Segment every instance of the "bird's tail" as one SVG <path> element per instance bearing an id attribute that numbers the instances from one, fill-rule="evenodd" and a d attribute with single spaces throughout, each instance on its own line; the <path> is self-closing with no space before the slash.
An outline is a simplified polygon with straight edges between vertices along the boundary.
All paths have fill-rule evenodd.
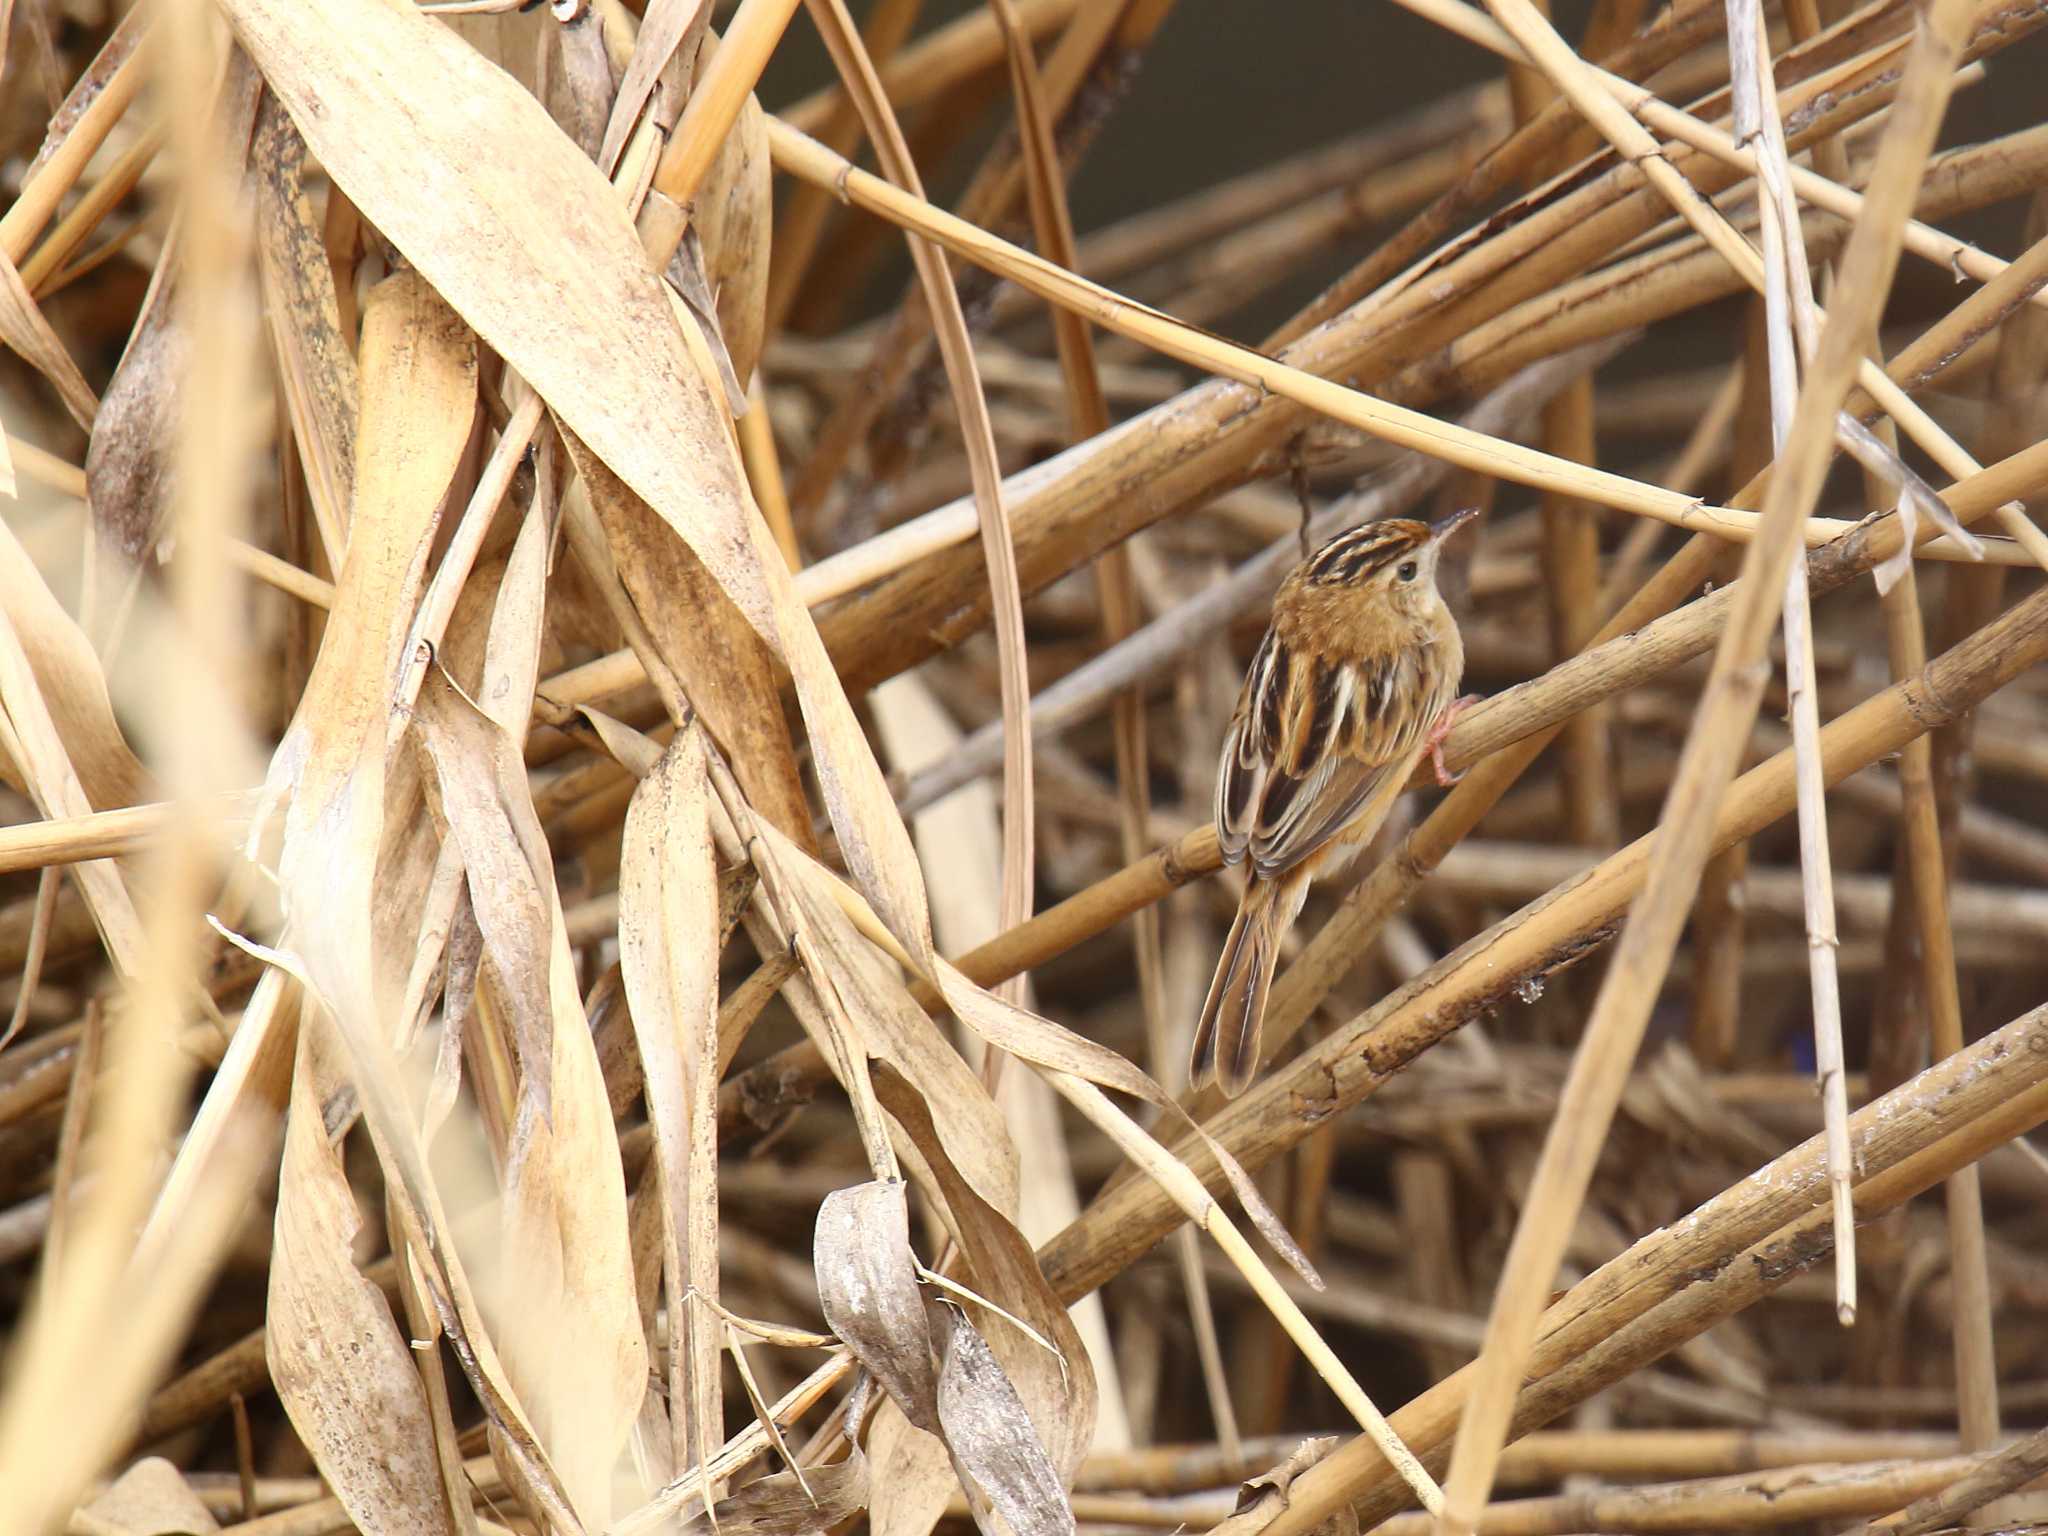
<path id="1" fill-rule="evenodd" d="M 1248 885 L 1225 943 L 1195 1033 L 1190 1066 L 1190 1086 L 1201 1087 L 1213 1073 L 1223 1094 L 1233 1098 L 1250 1085 L 1259 1065 L 1261 1031 L 1280 943 L 1301 905 L 1301 882 L 1290 880 L 1269 881 L 1254 877 Z"/>

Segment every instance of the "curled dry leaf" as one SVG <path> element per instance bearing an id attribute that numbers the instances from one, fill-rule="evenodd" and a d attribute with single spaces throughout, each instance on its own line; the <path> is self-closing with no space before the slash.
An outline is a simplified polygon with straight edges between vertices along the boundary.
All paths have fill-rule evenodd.
<path id="1" fill-rule="evenodd" d="M 937 1387 L 924 1300 L 918 1286 L 916 1261 L 910 1246 L 905 1186 L 899 1181 L 877 1180 L 832 1192 L 821 1204 L 816 1225 L 814 1264 L 821 1308 L 829 1326 L 881 1385 L 911 1423 L 928 1432 L 938 1432 Z"/>
<path id="2" fill-rule="evenodd" d="M 874 1075 L 877 1097 L 914 1144 L 938 1189 L 941 1208 L 956 1239 L 970 1289 L 1009 1317 L 987 1316 L 985 1335 L 1032 1430 L 1062 1489 L 1070 1484 L 1092 1442 L 1097 1405 L 1097 1383 L 1076 1327 L 1041 1272 L 1031 1246 L 1011 1220 L 979 1197 L 953 1164 L 935 1131 L 928 1100 L 888 1066 L 878 1066 Z M 886 1416 L 877 1423 L 874 1442 L 877 1463 L 889 1468 L 888 1487 L 877 1492 L 874 1514 L 877 1531 L 927 1531 L 943 1510 L 952 1479 L 944 1444 Z M 1053 1348 L 1020 1332 L 1017 1321 L 1031 1328 Z"/>
<path id="3" fill-rule="evenodd" d="M 887 1065 L 877 1065 L 874 1076 L 878 1098 L 914 1143 L 936 1182 L 973 1292 L 1040 1335 L 1029 1339 L 1011 1321 L 995 1320 L 988 1331 L 1007 1373 L 1024 1399 L 1045 1449 L 1064 1482 L 1071 1482 L 1092 1442 L 1096 1407 L 1096 1383 L 1078 1331 L 1038 1265 L 1034 1249 L 1012 1220 L 982 1198 L 955 1165 L 935 1129 L 928 1099 Z"/>
<path id="4" fill-rule="evenodd" d="M 177 398 L 176 382 L 189 375 L 191 360 L 189 337 L 177 319 L 173 275 L 180 245 L 174 238 L 164 246 L 142 308 L 96 418 L 85 459 L 88 503 L 100 542 L 132 562 L 141 560 L 154 543 L 171 502 L 172 410 Z"/>
<path id="5" fill-rule="evenodd" d="M 1339 1436 L 1321 1436 L 1305 1439 L 1277 1466 L 1242 1483 L 1233 1514 L 1215 1527 L 1210 1536 L 1254 1536 L 1287 1507 L 1293 1481 L 1314 1466 L 1338 1446 Z M 1359 1522 L 1356 1513 L 1347 1506 L 1317 1528 L 1317 1536 L 1358 1536 Z"/>
<path id="6" fill-rule="evenodd" d="M 961 1473 L 976 1522 L 986 1536 L 1001 1536 L 1005 1528 L 1019 1536 L 1072 1536 L 1076 1521 L 1059 1471 L 1054 1467 L 1015 1388 L 982 1335 L 965 1315 L 949 1304 L 938 1303 L 931 1313 L 946 1333 L 937 1389 L 937 1404 L 944 1437 Z M 988 1518 L 989 1507 L 1002 1518 L 1000 1524 Z"/>
<path id="7" fill-rule="evenodd" d="M 361 1220 L 341 1158 L 341 1143 L 354 1112 L 339 1108 L 345 1098 L 326 1026 L 314 1017 L 301 1030 L 280 1179 L 270 1274 L 265 1351 L 272 1381 L 299 1437 L 354 1523 L 366 1530 L 451 1531 L 441 1488 L 427 1398 L 417 1367 L 382 1292 L 356 1269 L 351 1250 Z"/>
<path id="8" fill-rule="evenodd" d="M 613 105 L 614 84 L 601 15 L 596 9 L 583 9 L 566 22 L 548 29 L 560 68 L 550 74 L 552 112 L 570 139 L 586 154 L 596 158 Z"/>

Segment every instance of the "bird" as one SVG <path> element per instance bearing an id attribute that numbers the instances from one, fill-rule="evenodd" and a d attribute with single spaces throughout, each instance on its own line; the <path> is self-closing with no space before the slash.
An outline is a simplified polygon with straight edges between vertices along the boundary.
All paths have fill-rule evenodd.
<path id="1" fill-rule="evenodd" d="M 1387 517 L 1338 533 L 1292 571 L 1276 593 L 1269 626 L 1246 675 L 1222 749 L 1213 811 L 1224 864 L 1248 863 L 1246 884 L 1194 1034 L 1189 1082 L 1199 1089 L 1212 1075 L 1227 1098 L 1243 1092 L 1258 1070 L 1262 1024 L 1279 948 L 1315 877 L 1338 872 L 1376 834 L 1422 757 L 1432 758 L 1439 784 L 1450 785 L 1440 746 L 1454 719 L 1475 699 L 1457 696 L 1464 666 L 1463 638 L 1435 583 L 1443 543 L 1478 513 L 1469 508 L 1435 522 Z"/>

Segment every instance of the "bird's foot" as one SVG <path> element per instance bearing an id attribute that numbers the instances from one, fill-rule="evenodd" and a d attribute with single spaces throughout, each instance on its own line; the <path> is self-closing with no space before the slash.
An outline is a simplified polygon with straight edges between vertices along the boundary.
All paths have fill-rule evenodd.
<path id="1" fill-rule="evenodd" d="M 1451 787 L 1465 776 L 1462 772 L 1453 774 L 1448 771 L 1443 756 L 1443 743 L 1457 720 L 1468 708 L 1481 701 L 1479 695 L 1465 695 L 1456 699 L 1444 708 L 1432 726 L 1425 740 L 1425 747 L 1434 769 L 1436 780 L 1440 787 Z"/>

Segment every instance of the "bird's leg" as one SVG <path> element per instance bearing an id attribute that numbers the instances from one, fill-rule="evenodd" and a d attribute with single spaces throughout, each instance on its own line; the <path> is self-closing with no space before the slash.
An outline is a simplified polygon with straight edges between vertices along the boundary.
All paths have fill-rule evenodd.
<path id="1" fill-rule="evenodd" d="M 1443 743 L 1456 721 L 1467 708 L 1481 701 L 1479 695 L 1464 695 L 1454 700 L 1441 711 L 1425 738 L 1425 750 L 1432 763 L 1438 784 L 1442 787 L 1450 787 L 1462 779 L 1464 773 L 1452 774 L 1447 770 L 1442 753 Z"/>

